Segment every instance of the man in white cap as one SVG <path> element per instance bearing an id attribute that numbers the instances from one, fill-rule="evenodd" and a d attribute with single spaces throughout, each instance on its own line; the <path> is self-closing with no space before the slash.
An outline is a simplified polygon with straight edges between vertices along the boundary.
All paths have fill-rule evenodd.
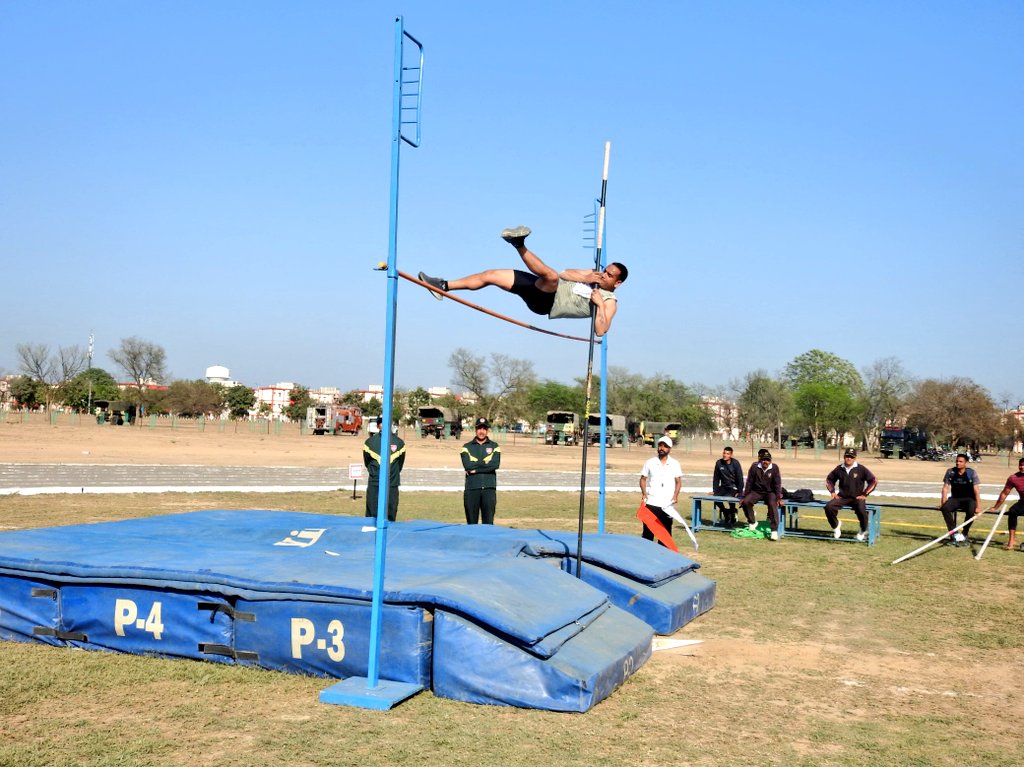
<path id="1" fill-rule="evenodd" d="M 667 436 L 661 436 L 656 443 L 657 455 L 647 460 L 642 467 L 639 483 L 644 503 L 671 536 L 672 517 L 664 511 L 665 507 L 676 506 L 682 485 L 682 470 L 678 461 L 670 456 L 673 441 Z M 654 541 L 655 535 L 645 524 L 641 533 L 644 539 Z"/>

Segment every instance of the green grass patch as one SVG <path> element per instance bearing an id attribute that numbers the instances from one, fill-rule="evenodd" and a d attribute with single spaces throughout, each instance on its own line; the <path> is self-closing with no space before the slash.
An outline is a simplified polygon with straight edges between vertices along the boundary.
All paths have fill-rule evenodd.
<path id="1" fill-rule="evenodd" d="M 79 651 L 10 642 L 0 642 L 0 766 L 301 765 L 530 765 L 761 765 L 858 767 L 879 765 L 1008 766 L 1024 760 L 1013 720 L 1024 670 L 1023 554 L 1003 550 L 998 537 L 979 563 L 970 550 L 938 547 L 895 567 L 888 563 L 940 533 L 939 513 L 909 510 L 883 513 L 883 536 L 875 547 L 819 540 L 745 541 L 712 531 L 699 534 L 701 571 L 718 583 L 718 606 L 683 630 L 681 636 L 706 640 L 695 647 L 659 652 L 618 691 L 585 716 L 464 704 L 420 694 L 388 713 L 319 705 L 316 697 L 326 680 L 222 665 Z M 364 500 L 338 492 L 310 494 L 171 494 L 0 497 L 0 519 L 7 529 L 85 523 L 211 508 L 265 508 L 360 516 Z M 500 493 L 497 519 L 513 526 L 575 530 L 579 501 L 575 493 Z M 401 496 L 400 519 L 463 520 L 460 494 L 405 492 Z M 638 535 L 634 495 L 608 495 L 607 530 Z M 596 496 L 587 502 L 586 530 L 595 530 Z M 973 533 L 976 549 L 993 522 L 986 516 Z M 688 554 L 684 532 L 675 537 Z"/>

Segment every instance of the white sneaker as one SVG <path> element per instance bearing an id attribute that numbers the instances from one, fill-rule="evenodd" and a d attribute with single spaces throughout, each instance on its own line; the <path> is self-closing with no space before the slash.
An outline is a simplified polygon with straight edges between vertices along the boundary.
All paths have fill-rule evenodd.
<path id="1" fill-rule="evenodd" d="M 833 535 L 834 539 L 840 539 L 842 534 L 841 529 L 841 524 L 836 526 L 833 530 Z"/>
<path id="2" fill-rule="evenodd" d="M 867 538 L 867 531 L 863 532 L 858 532 L 855 537 L 856 541 L 860 542 L 864 542 Z"/>
<path id="3" fill-rule="evenodd" d="M 954 541 L 958 543 L 964 542 L 966 540 L 964 536 L 959 532 L 958 532 L 954 534 Z"/>
<path id="4" fill-rule="evenodd" d="M 770 540 L 774 541 L 778 541 L 779 540 L 779 536 L 777 531 L 776 530 L 772 530 L 770 534 Z"/>

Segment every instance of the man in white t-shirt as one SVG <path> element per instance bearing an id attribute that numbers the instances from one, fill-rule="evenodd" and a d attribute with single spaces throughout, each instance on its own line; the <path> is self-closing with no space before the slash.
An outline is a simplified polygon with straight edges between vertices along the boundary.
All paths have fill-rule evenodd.
<path id="1" fill-rule="evenodd" d="M 673 441 L 667 436 L 662 436 L 657 442 L 657 456 L 648 459 L 643 466 L 639 481 L 643 502 L 671 535 L 672 518 L 663 509 L 669 506 L 675 507 L 681 490 L 683 473 L 679 462 L 670 456 Z M 642 531 L 642 538 L 653 541 L 655 537 L 653 532 L 645 525 Z"/>

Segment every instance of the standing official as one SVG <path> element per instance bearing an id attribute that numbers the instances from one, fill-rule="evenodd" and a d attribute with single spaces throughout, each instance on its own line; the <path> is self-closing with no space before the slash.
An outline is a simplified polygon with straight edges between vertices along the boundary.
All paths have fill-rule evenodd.
<path id="1" fill-rule="evenodd" d="M 676 506 L 682 485 L 682 470 L 678 461 L 669 455 L 672 447 L 672 440 L 667 436 L 661 436 L 657 442 L 657 456 L 648 459 L 643 465 L 639 482 L 643 502 L 671 536 L 672 518 L 663 509 L 668 506 Z M 642 538 L 654 541 L 654 533 L 644 524 L 642 531 Z"/>
<path id="2" fill-rule="evenodd" d="M 856 540 L 862 542 L 866 540 L 868 528 L 868 517 L 866 509 L 866 497 L 877 487 L 877 480 L 874 474 L 866 467 L 857 463 L 857 451 L 849 447 L 844 454 L 843 463 L 834 468 L 827 476 L 825 482 L 831 498 L 825 505 L 825 513 L 835 539 L 841 538 L 841 526 L 838 516 L 839 508 L 852 507 L 859 523 L 859 531 L 856 536 Z"/>
<path id="3" fill-rule="evenodd" d="M 485 417 L 479 417 L 475 423 L 475 438 L 464 444 L 461 453 L 461 458 L 465 471 L 464 507 L 467 524 L 493 524 L 496 506 L 496 472 L 500 466 L 500 445 L 489 438 L 489 423 Z"/>
<path id="4" fill-rule="evenodd" d="M 367 469 L 368 479 L 367 483 L 365 516 L 377 518 L 379 481 L 381 467 L 382 419 L 378 416 L 375 420 L 378 427 L 377 432 L 368 437 L 363 446 L 363 462 Z M 396 520 L 399 502 L 399 493 L 400 475 L 406 455 L 406 446 L 403 440 L 397 436 L 397 426 L 392 426 L 387 452 L 389 456 L 389 489 L 387 518 L 392 522 Z"/>

